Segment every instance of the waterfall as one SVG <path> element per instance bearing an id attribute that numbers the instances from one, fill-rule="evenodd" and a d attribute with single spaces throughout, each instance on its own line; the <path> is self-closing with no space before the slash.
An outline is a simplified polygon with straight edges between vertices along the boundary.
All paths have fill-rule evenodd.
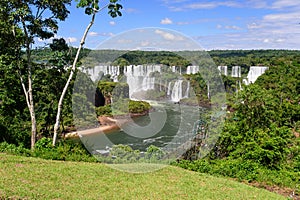
<path id="1" fill-rule="evenodd" d="M 218 66 L 218 71 L 219 69 L 220 73 L 226 76 L 228 75 L 227 70 L 227 66 Z"/>
<path id="2" fill-rule="evenodd" d="M 93 81 L 98 80 L 102 78 L 102 75 L 110 75 L 114 82 L 118 82 L 118 77 L 120 74 L 120 67 L 118 66 L 94 66 L 96 67 L 85 69 L 83 70 L 85 70 L 87 74 L 89 74 L 91 78 Z M 101 71 L 104 74 L 100 75 Z"/>
<path id="3" fill-rule="evenodd" d="M 188 98 L 189 96 L 190 87 L 190 83 L 188 80 L 187 85 L 187 87 L 184 98 Z"/>
<path id="4" fill-rule="evenodd" d="M 127 79 L 126 79 L 129 86 L 129 96 L 132 97 L 132 95 L 136 92 L 142 91 L 146 91 L 151 89 L 155 89 L 155 77 L 151 77 L 151 73 L 156 72 L 161 72 L 161 66 L 159 65 L 136 65 L 138 66 L 129 65 L 124 68 L 124 75 L 125 75 Z"/>
<path id="5" fill-rule="evenodd" d="M 176 70 L 176 66 L 171 66 L 171 69 L 173 73 L 174 73 L 178 72 Z"/>
<path id="6" fill-rule="evenodd" d="M 160 78 L 159 83 L 159 91 L 162 91 L 162 80 Z"/>
<path id="7" fill-rule="evenodd" d="M 180 67 L 172 66 L 170 67 L 172 72 L 175 73 L 183 74 L 182 73 L 182 68 L 179 66 Z"/>
<path id="8" fill-rule="evenodd" d="M 232 77 L 235 77 L 240 78 L 241 76 L 241 67 L 239 66 L 233 66 L 232 69 Z"/>
<path id="9" fill-rule="evenodd" d="M 186 72 L 186 74 L 195 74 L 199 72 L 199 66 L 188 66 Z"/>
<path id="10" fill-rule="evenodd" d="M 174 84 L 171 97 L 171 100 L 175 102 L 179 102 L 180 100 L 181 98 L 182 100 L 182 80 L 177 80 Z"/>
<path id="11" fill-rule="evenodd" d="M 246 79 L 243 80 L 243 82 L 247 85 L 251 84 L 249 83 L 254 83 L 258 77 L 265 73 L 265 71 L 269 69 L 268 67 L 264 66 L 251 66 Z"/>
<path id="12" fill-rule="evenodd" d="M 169 98 L 173 101 L 176 102 L 180 101 L 180 99 L 189 97 L 190 89 L 190 82 L 186 81 L 187 84 L 182 84 L 184 80 L 166 80 L 159 78 L 157 81 L 156 78 L 152 76 L 152 73 L 157 72 L 161 73 L 161 65 L 128 65 L 130 66 L 125 66 L 123 72 L 126 82 L 129 86 L 129 97 L 134 98 L 133 94 L 137 92 L 145 91 L 150 90 L 156 90 L 155 85 L 156 86 L 155 82 L 159 83 L 159 89 L 157 85 L 157 90 L 161 91 L 164 90 Z M 96 66 L 93 68 L 83 69 L 90 75 L 92 80 L 95 81 L 101 79 L 100 74 L 101 76 L 109 74 L 114 81 L 114 82 L 118 82 L 118 77 L 120 74 L 120 66 L 102 66 Z M 191 74 L 195 74 L 199 72 L 199 66 L 187 66 L 187 73 Z M 180 67 L 172 66 L 171 68 L 172 72 L 177 73 L 182 73 L 182 68 Z M 165 82 L 165 86 L 161 85 Z"/>
<path id="13" fill-rule="evenodd" d="M 167 96 L 170 96 L 171 94 L 171 90 L 172 82 L 169 82 L 168 85 Z"/>
<path id="14" fill-rule="evenodd" d="M 209 100 L 210 98 L 210 86 L 208 81 L 207 86 L 207 96 Z"/>

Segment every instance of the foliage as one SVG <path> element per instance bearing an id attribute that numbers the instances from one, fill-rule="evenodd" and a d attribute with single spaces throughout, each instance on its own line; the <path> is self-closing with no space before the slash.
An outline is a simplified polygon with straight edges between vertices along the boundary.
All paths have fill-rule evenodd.
<path id="1" fill-rule="evenodd" d="M 52 139 L 48 138 L 39 139 L 35 145 L 35 150 L 30 150 L 21 145 L 17 146 L 13 144 L 9 144 L 5 142 L 0 143 L 0 152 L 9 153 L 9 154 L 26 156 L 31 157 L 37 157 L 45 159 L 56 160 L 77 161 L 94 162 L 98 161 L 84 148 L 83 144 L 70 140 L 60 141 L 57 146 L 53 147 L 52 144 Z"/>
<path id="2" fill-rule="evenodd" d="M 112 110 L 111 105 L 103 105 L 105 106 L 100 106 L 95 108 L 96 112 L 96 115 L 99 116 L 112 116 Z"/>
<path id="3" fill-rule="evenodd" d="M 103 81 L 99 81 L 98 84 L 96 94 L 97 94 L 96 101 L 97 99 L 96 106 L 97 104 L 96 110 L 97 116 L 106 115 L 112 115 L 112 107 L 113 109 L 114 114 L 139 113 L 144 113 L 149 111 L 150 109 L 150 104 L 146 102 L 142 101 L 135 101 L 128 99 L 129 93 L 129 87 L 127 83 L 123 83 Z M 109 98 L 109 103 L 108 101 Z"/>
<path id="4" fill-rule="evenodd" d="M 126 145 L 118 144 L 120 145 L 113 145 L 112 149 L 111 149 L 109 157 L 112 157 L 112 163 L 135 163 L 140 157 L 140 151 L 138 150 L 133 150 L 130 146 Z"/>
<path id="5" fill-rule="evenodd" d="M 99 81 L 97 87 L 103 96 L 106 97 L 111 98 L 113 95 L 113 98 L 119 99 L 124 98 L 128 98 L 129 96 L 129 87 L 127 83 L 112 82 L 106 81 Z"/>
<path id="6" fill-rule="evenodd" d="M 255 162 L 248 160 L 245 161 L 241 158 L 227 158 L 229 159 L 215 160 L 204 159 L 192 161 L 182 160 L 177 163 L 173 163 L 174 165 L 182 167 L 190 170 L 213 175 L 229 177 L 235 178 L 241 181 L 253 182 L 255 181 L 266 184 L 271 185 L 276 185 L 282 187 L 287 187 L 292 189 L 297 190 L 300 173 L 298 172 L 294 172 L 287 169 L 275 170 L 269 169 Z"/>
<path id="7" fill-rule="evenodd" d="M 153 51 L 131 51 L 120 55 L 116 60 L 115 63 L 125 63 L 133 65 L 154 64 L 160 64 L 170 66 L 180 66 L 185 68 L 186 67 L 191 64 L 190 63 L 190 62 L 178 55 L 172 52 L 162 51 L 157 52 Z"/>
<path id="8" fill-rule="evenodd" d="M 299 136 L 297 136 L 299 129 L 299 99 L 300 72 L 299 63 L 295 61 L 291 63 L 287 58 L 286 63 L 283 62 L 276 66 L 273 66 L 254 83 L 243 87 L 243 89 L 236 94 L 231 96 L 230 103 L 231 109 L 227 116 L 223 130 L 213 150 L 205 159 L 193 161 L 180 161 L 177 165 L 191 170 L 236 178 L 240 180 L 253 181 L 292 188 L 295 193 L 299 193 L 299 187 L 298 183 L 300 179 L 299 166 Z M 296 54 L 291 55 L 296 56 Z"/>
<path id="9" fill-rule="evenodd" d="M 151 161 L 157 161 L 163 159 L 164 155 L 165 157 L 165 152 L 160 148 L 153 145 L 149 145 L 151 146 L 147 147 L 147 150 L 145 154 L 145 159 L 149 159 Z"/>
<path id="10" fill-rule="evenodd" d="M 129 112 L 132 113 L 147 113 L 150 109 L 151 107 L 149 103 L 144 101 L 136 101 L 130 100 L 129 103 Z"/>
<path id="11" fill-rule="evenodd" d="M 108 154 L 108 155 L 95 154 L 95 155 L 101 162 L 117 164 L 134 163 L 154 163 L 167 164 L 170 162 L 167 160 L 163 160 L 163 159 L 166 154 L 162 149 L 156 146 L 152 145 L 148 146 L 146 152 L 141 152 L 140 150 L 136 150 L 132 149 L 129 145 L 117 144 L 119 145 L 113 145 L 111 149 Z"/>

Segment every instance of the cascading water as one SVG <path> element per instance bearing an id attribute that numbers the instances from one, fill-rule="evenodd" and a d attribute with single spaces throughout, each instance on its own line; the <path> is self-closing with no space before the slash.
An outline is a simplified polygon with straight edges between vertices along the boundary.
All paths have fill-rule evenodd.
<path id="1" fill-rule="evenodd" d="M 92 68 L 83 69 L 85 70 L 87 74 L 89 74 L 92 80 L 94 81 L 100 78 L 101 80 L 100 73 L 101 71 L 103 74 L 104 75 L 110 75 L 114 82 L 118 82 L 118 77 L 120 74 L 120 67 L 118 66 L 96 66 Z"/>
<path id="2" fill-rule="evenodd" d="M 175 73 L 183 74 L 182 73 L 182 68 L 180 67 L 174 66 L 172 66 L 170 67 L 172 72 Z"/>
<path id="3" fill-rule="evenodd" d="M 178 72 L 176 70 L 176 66 L 171 66 L 171 69 L 173 73 L 174 73 Z"/>
<path id="4" fill-rule="evenodd" d="M 226 76 L 228 75 L 227 66 L 218 66 L 218 71 L 219 69 L 220 73 Z"/>
<path id="5" fill-rule="evenodd" d="M 155 77 L 151 77 L 151 73 L 156 72 L 161 72 L 161 66 L 159 65 L 136 65 L 138 66 L 129 65 L 124 68 L 124 74 L 126 77 L 126 81 L 129 86 L 129 96 L 132 97 L 133 93 L 141 91 L 145 91 L 156 88 L 155 87 Z"/>
<path id="6" fill-rule="evenodd" d="M 239 66 L 233 66 L 232 69 L 232 77 L 240 78 L 241 76 L 241 67 Z"/>
<path id="7" fill-rule="evenodd" d="M 251 66 L 249 70 L 249 72 L 246 79 L 243 80 L 243 82 L 247 85 L 251 84 L 249 83 L 254 83 L 258 77 L 265 73 L 265 71 L 269 69 L 269 67 L 263 66 Z"/>
<path id="8" fill-rule="evenodd" d="M 189 97 L 190 87 L 190 82 L 188 81 L 187 83 L 187 87 L 184 98 L 188 98 Z"/>
<path id="9" fill-rule="evenodd" d="M 171 100 L 175 102 L 179 102 L 180 100 L 180 99 L 184 98 L 182 96 L 182 82 L 184 81 L 180 80 L 177 80 L 174 84 L 171 96 Z"/>
<path id="10" fill-rule="evenodd" d="M 199 66 L 188 66 L 186 72 L 186 74 L 195 74 L 199 72 Z"/>
<path id="11" fill-rule="evenodd" d="M 166 94 L 172 101 L 176 102 L 180 101 L 180 99 L 189 97 L 190 87 L 190 83 L 188 80 L 186 84 L 182 84 L 184 80 L 180 80 L 166 81 L 165 83 L 165 87 L 162 87 L 162 83 L 163 79 L 156 80 L 156 78 L 152 76 L 152 72 L 157 72 L 161 73 L 161 65 L 131 65 L 125 66 L 123 72 L 126 78 L 126 81 L 129 86 L 129 97 L 132 98 L 134 93 L 142 91 L 153 90 L 155 89 L 155 82 L 158 81 L 159 83 L 159 91 L 165 90 Z M 100 79 L 99 74 L 105 75 L 109 74 L 114 81 L 114 82 L 118 82 L 118 77 L 120 74 L 120 66 L 96 66 L 93 68 L 84 69 L 90 76 L 93 81 Z M 187 73 L 192 74 L 196 74 L 199 70 L 199 66 L 188 66 Z M 181 67 L 172 66 L 171 69 L 174 73 L 181 73 Z"/>
<path id="12" fill-rule="evenodd" d="M 168 85 L 167 96 L 170 96 L 171 95 L 171 91 L 172 87 L 171 89 L 172 83 L 173 82 L 169 82 Z"/>
<path id="13" fill-rule="evenodd" d="M 208 81 L 207 86 L 207 96 L 209 100 L 210 98 L 210 86 Z"/>

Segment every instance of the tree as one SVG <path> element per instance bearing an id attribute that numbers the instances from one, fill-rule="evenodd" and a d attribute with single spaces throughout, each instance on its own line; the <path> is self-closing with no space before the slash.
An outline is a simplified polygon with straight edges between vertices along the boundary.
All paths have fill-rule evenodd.
<path id="1" fill-rule="evenodd" d="M 21 47 L 23 39 L 22 31 L 17 27 L 12 31 L 12 28 L 10 18 L 10 8 L 5 6 L 5 2 L 1 1 L 0 4 L 0 72 L 0 130 L 1 134 L 0 141 L 6 141 L 11 143 L 20 144 L 25 138 L 28 139 L 29 135 L 26 135 L 26 127 L 21 125 L 26 108 L 25 99 L 19 98 L 20 96 L 22 97 L 23 93 L 22 88 L 17 86 L 21 85 L 20 84 L 18 73 L 14 73 L 16 70 L 17 61 L 16 56 L 20 54 Z"/>
<path id="2" fill-rule="evenodd" d="M 21 0 L 17 1 L 1 0 L 1 10 L 6 10 L 5 14 L 11 30 L 15 39 L 17 39 L 19 46 L 17 46 L 17 50 L 14 55 L 17 60 L 16 64 L 18 69 L 21 84 L 25 97 L 27 106 L 30 112 L 31 124 L 31 147 L 33 150 L 36 139 L 37 131 L 37 127 L 35 109 L 35 104 L 33 86 L 33 73 L 34 65 L 31 56 L 31 49 L 35 39 L 37 38 L 44 39 L 48 39 L 54 36 L 58 28 L 58 20 L 62 21 L 65 20 L 69 13 L 66 7 L 67 4 L 70 4 L 71 0 L 59 0 L 50 2 L 46 0 Z M 25 57 L 21 57 L 21 48 L 25 48 Z M 16 32 L 21 32 L 17 34 Z M 21 35 L 21 37 L 17 36 Z"/>
<path id="3" fill-rule="evenodd" d="M 102 10 L 107 7 L 109 10 L 108 14 L 112 17 L 114 18 L 122 15 L 120 11 L 122 9 L 122 5 L 116 2 L 120 1 L 118 0 L 110 0 L 110 1 L 107 5 L 102 8 L 99 8 L 99 1 L 97 0 L 80 0 L 77 6 L 78 7 L 80 7 L 85 8 L 85 12 L 87 15 L 91 15 L 91 20 L 89 24 L 87 26 L 81 40 L 74 60 L 73 63 L 69 77 L 61 94 L 58 105 L 57 112 L 56 121 L 54 126 L 53 145 L 54 146 L 55 146 L 60 125 L 60 121 L 63 101 L 68 88 L 73 77 L 76 69 L 76 65 L 79 57 L 80 52 L 85 42 L 88 33 L 94 22 L 96 14 Z"/>

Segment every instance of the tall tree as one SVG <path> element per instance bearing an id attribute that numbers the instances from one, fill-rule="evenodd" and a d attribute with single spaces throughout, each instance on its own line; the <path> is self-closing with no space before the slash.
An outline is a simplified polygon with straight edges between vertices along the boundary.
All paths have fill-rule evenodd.
<path id="1" fill-rule="evenodd" d="M 106 8 L 108 8 L 108 14 L 112 17 L 114 18 L 118 16 L 122 16 L 122 13 L 119 11 L 122 9 L 122 5 L 121 5 L 117 2 L 120 0 L 110 0 L 108 4 L 101 8 L 99 6 L 99 0 L 80 0 L 78 4 L 77 3 L 77 7 L 80 7 L 85 8 L 85 12 L 87 15 L 91 15 L 91 19 L 84 32 L 74 60 L 73 63 L 69 77 L 61 94 L 58 105 L 57 112 L 56 121 L 54 126 L 53 145 L 54 146 L 55 146 L 59 129 L 60 125 L 60 121 L 62 109 L 63 101 L 70 83 L 73 78 L 76 69 L 76 65 L 80 54 L 80 52 L 85 42 L 88 33 L 90 29 L 94 23 L 96 14 L 102 10 Z"/>
<path id="2" fill-rule="evenodd" d="M 32 85 L 33 85 L 33 71 L 34 67 L 31 56 L 31 49 L 35 39 L 48 39 L 54 36 L 58 29 L 58 20 L 62 21 L 65 20 L 69 13 L 66 7 L 66 5 L 70 4 L 71 0 L 58 0 L 54 1 L 42 0 L 2 0 L 0 4 L 1 9 L 6 8 L 8 12 L 6 12 L 8 22 L 9 20 L 10 28 L 16 38 L 15 31 L 20 31 L 23 38 L 18 40 L 20 45 L 17 49 L 25 48 L 25 58 L 20 57 L 21 52 L 20 50 L 16 56 L 20 81 L 25 97 L 28 109 L 29 109 L 31 120 L 31 148 L 33 149 L 36 141 L 37 127 L 35 109 L 34 93 Z"/>

